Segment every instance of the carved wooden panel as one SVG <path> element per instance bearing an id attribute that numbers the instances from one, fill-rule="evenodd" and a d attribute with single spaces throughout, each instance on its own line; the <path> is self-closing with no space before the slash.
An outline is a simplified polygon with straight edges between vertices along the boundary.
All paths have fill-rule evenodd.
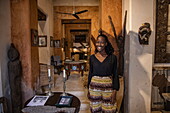
<path id="1" fill-rule="evenodd" d="M 169 63 L 170 61 L 169 59 L 170 55 L 166 51 L 167 42 L 167 38 L 168 22 L 168 11 L 170 0 L 157 0 L 156 5 L 156 31 L 155 46 L 155 63 Z"/>

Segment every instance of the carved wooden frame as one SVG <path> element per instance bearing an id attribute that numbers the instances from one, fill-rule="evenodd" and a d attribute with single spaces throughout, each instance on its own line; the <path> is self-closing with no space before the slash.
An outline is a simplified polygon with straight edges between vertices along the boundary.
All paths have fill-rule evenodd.
<path id="1" fill-rule="evenodd" d="M 168 22 L 168 10 L 170 2 L 169 0 L 157 0 L 156 5 L 156 30 L 155 45 L 155 63 L 169 63 L 170 61 L 170 54 L 166 53 L 167 39 Z"/>

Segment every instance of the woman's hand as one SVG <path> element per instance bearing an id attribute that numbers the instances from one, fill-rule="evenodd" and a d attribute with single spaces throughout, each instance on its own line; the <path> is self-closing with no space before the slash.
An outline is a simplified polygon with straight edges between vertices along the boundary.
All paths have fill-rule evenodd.
<path id="1" fill-rule="evenodd" d="M 116 90 L 113 90 L 111 97 L 111 101 L 113 105 L 114 104 L 116 103 Z"/>

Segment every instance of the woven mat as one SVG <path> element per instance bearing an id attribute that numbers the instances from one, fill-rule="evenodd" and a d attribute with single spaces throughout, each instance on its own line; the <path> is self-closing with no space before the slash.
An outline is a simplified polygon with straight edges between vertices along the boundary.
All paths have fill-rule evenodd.
<path id="1" fill-rule="evenodd" d="M 23 109 L 22 108 L 22 112 L 27 113 L 74 113 L 75 112 L 75 108 L 67 108 L 65 107 L 61 108 L 57 108 L 54 106 L 34 106 L 30 107 L 27 107 Z"/>

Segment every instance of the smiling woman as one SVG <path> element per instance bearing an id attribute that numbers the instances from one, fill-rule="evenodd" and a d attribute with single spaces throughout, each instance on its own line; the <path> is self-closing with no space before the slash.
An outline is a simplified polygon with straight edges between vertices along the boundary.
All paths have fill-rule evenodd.
<path id="1" fill-rule="evenodd" d="M 88 89 L 89 87 L 88 97 L 90 101 L 90 105 L 91 111 L 93 113 L 99 112 L 103 112 L 116 113 L 117 107 L 116 97 L 116 93 L 119 89 L 119 78 L 117 72 L 117 59 L 115 55 L 113 54 L 114 50 L 109 41 L 108 40 L 107 36 L 101 34 L 97 37 L 95 54 L 91 55 L 90 57 L 89 64 L 90 62 L 90 67 L 88 79 Z"/>

